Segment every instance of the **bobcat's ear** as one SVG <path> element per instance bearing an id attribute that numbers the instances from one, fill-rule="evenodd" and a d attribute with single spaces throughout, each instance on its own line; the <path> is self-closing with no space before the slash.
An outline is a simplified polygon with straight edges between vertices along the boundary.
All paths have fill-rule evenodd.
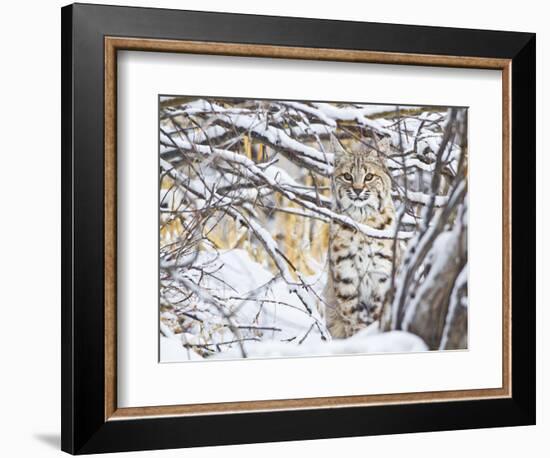
<path id="1" fill-rule="evenodd" d="M 347 150 L 343 147 L 338 138 L 333 134 L 330 135 L 331 150 L 334 154 L 336 158 L 344 156 L 342 155 L 347 155 L 349 154 Z"/>
<path id="2" fill-rule="evenodd" d="M 391 150 L 391 139 L 389 136 L 385 136 L 381 138 L 380 139 L 377 135 L 375 138 L 378 151 L 379 151 L 386 154 L 390 154 Z"/>

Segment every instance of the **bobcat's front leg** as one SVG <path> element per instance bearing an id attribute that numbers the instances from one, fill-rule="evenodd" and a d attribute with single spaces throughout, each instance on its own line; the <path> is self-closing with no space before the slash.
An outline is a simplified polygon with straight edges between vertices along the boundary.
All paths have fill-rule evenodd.
<path id="1" fill-rule="evenodd" d="M 332 302 L 327 309 L 327 325 L 332 336 L 336 338 L 350 337 L 355 331 L 359 313 L 362 309 L 360 294 L 360 273 L 357 267 L 356 260 L 358 253 L 358 242 L 355 231 L 348 229 L 340 228 L 332 236 L 329 255 L 330 261 L 330 285 L 332 289 Z"/>

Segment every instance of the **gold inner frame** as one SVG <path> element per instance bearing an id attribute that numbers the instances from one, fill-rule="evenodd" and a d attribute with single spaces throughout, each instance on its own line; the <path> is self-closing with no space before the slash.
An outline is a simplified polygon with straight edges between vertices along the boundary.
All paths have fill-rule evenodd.
<path id="1" fill-rule="evenodd" d="M 180 416 L 255 412 L 262 411 L 312 409 L 366 406 L 388 404 L 470 400 L 511 397 L 511 344 L 511 119 L 511 60 L 487 58 L 376 52 L 368 51 L 204 42 L 116 37 L 105 37 L 104 42 L 104 110 L 104 176 L 105 254 L 104 278 L 105 298 L 105 384 L 104 409 L 106 421 L 134 419 L 155 416 Z M 502 71 L 502 166 L 503 242 L 502 251 L 503 259 L 502 272 L 503 278 L 502 301 L 503 324 L 502 329 L 502 376 L 503 384 L 501 388 L 418 392 L 395 394 L 362 395 L 272 400 L 119 408 L 117 404 L 117 354 L 116 317 L 117 301 L 116 258 L 117 236 L 116 218 L 117 206 L 117 148 L 116 144 L 117 122 L 117 50 L 185 53 L 196 54 L 334 61 L 488 69 Z"/>

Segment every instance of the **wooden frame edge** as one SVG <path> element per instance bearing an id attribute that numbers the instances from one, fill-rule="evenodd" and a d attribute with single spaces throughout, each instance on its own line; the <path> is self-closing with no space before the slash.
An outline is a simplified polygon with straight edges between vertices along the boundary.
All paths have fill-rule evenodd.
<path id="1" fill-rule="evenodd" d="M 301 47 L 214 42 L 116 37 L 108 36 L 104 38 L 107 46 L 123 50 L 158 52 L 166 52 L 247 57 L 259 57 L 312 60 L 407 65 L 417 65 L 490 69 L 504 69 L 510 59 L 470 57 L 424 54 L 412 54 L 404 53 L 322 48 L 305 48 Z"/>
<path id="2" fill-rule="evenodd" d="M 511 59 L 505 59 L 397 53 L 351 50 L 189 41 L 114 37 L 105 36 L 104 40 L 105 76 L 104 85 L 105 111 L 104 115 L 105 187 L 104 204 L 105 210 L 105 287 L 105 403 L 104 407 L 105 421 L 127 420 L 148 417 L 183 416 L 352 407 L 394 404 L 427 403 L 434 402 L 508 398 L 512 397 L 511 370 L 511 184 Z M 503 330 L 502 339 L 503 345 L 502 358 L 503 386 L 499 388 L 353 396 L 347 396 L 199 404 L 117 408 L 116 345 L 116 100 L 117 85 L 116 72 L 117 50 L 126 50 L 156 52 L 169 52 L 250 57 L 260 57 L 405 65 L 417 65 L 502 70 L 502 126 L 503 168 L 502 172 L 503 188 L 502 198 L 503 218 L 503 264 L 502 271 L 503 279 L 502 308 Z"/>
<path id="3" fill-rule="evenodd" d="M 116 214 L 117 200 L 116 120 L 116 104 L 117 82 L 116 59 L 116 47 L 112 46 L 109 40 L 105 40 L 104 52 L 105 56 L 104 105 L 105 109 L 104 130 L 104 186 L 105 224 L 104 235 L 105 251 L 104 255 L 105 263 L 104 273 L 105 315 L 105 334 L 104 338 L 105 346 L 105 398 L 105 420 L 109 419 L 117 409 L 117 373 L 116 366 L 117 362 L 116 325 L 117 310 L 116 299 L 116 283 L 117 273 L 116 262 L 117 240 Z"/>
<path id="4" fill-rule="evenodd" d="M 504 388 L 490 389 L 422 392 L 395 394 L 306 398 L 275 400 L 234 402 L 203 404 L 175 405 L 120 408 L 115 410 L 107 420 L 110 421 L 140 419 L 146 417 L 190 416 L 255 413 L 261 412 L 324 409 L 331 409 L 385 405 L 427 403 L 454 401 L 453 402 L 488 399 L 500 399 L 508 397 Z M 440 395 L 437 399 L 434 395 Z"/>
<path id="5" fill-rule="evenodd" d="M 512 397 L 512 96 L 512 63 L 510 59 L 502 69 L 502 182 L 503 186 L 502 195 L 502 225 L 503 229 L 502 238 L 502 323 L 503 352 L 502 357 L 503 385 L 508 397 Z"/>

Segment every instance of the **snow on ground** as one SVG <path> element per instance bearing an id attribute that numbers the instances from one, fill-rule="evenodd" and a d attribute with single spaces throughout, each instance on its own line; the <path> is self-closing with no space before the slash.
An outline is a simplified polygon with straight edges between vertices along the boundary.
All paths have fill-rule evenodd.
<path id="1" fill-rule="evenodd" d="M 267 331 L 263 333 L 262 338 L 288 339 L 305 332 L 309 329 L 313 319 L 319 320 L 320 316 L 313 309 L 313 317 L 308 314 L 296 294 L 292 293 L 287 283 L 283 279 L 275 278 L 266 266 L 252 260 L 246 251 L 242 249 L 234 249 L 221 252 L 211 268 L 215 273 L 215 279 L 209 279 L 209 286 L 214 289 L 217 295 L 227 298 L 226 304 L 236 313 L 236 320 L 238 325 L 248 325 L 262 327 L 274 327 L 282 331 Z M 214 253 L 201 253 L 201 258 L 214 257 Z M 320 338 L 319 332 L 311 332 L 309 338 Z"/>
<path id="2" fill-rule="evenodd" d="M 211 293 L 223 298 L 229 310 L 233 310 L 235 324 L 259 329 L 242 329 L 243 336 L 259 336 L 259 341 L 247 340 L 241 343 L 223 344 L 235 338 L 228 329 L 219 331 L 210 337 L 213 344 L 221 344 L 219 353 L 205 357 L 193 350 L 193 344 L 203 343 L 193 331 L 175 334 L 166 330 L 160 338 L 160 353 L 162 362 L 173 362 L 215 359 L 241 359 L 243 347 L 248 358 L 287 357 L 298 357 L 370 353 L 397 353 L 426 351 L 427 347 L 419 337 L 403 331 L 379 332 L 377 322 L 349 339 L 323 340 L 321 333 L 324 328 L 324 321 L 316 309 L 309 315 L 298 297 L 284 280 L 274 277 L 267 267 L 252 260 L 245 250 L 234 249 L 217 253 L 201 252 L 197 263 L 206 265 L 216 275 L 208 279 L 208 287 Z M 306 279 L 316 294 L 320 294 L 324 281 L 319 276 Z M 219 311 L 213 308 L 210 313 L 219 316 Z M 319 328 L 313 323 L 319 323 Z"/>
<path id="3" fill-rule="evenodd" d="M 404 331 L 380 332 L 376 329 L 377 323 L 347 339 L 340 339 L 329 341 L 309 340 L 299 344 L 270 340 L 243 343 L 247 358 L 260 359 L 265 358 L 290 357 L 327 356 L 361 354 L 400 353 L 421 352 L 429 349 L 420 337 Z M 183 347 L 181 337 L 175 336 L 171 338 L 161 337 L 161 362 L 178 362 L 202 360 L 230 360 L 242 358 L 242 349 L 238 346 L 234 346 L 227 351 L 219 352 L 208 358 L 203 358 L 196 353 Z"/>
<path id="4" fill-rule="evenodd" d="M 243 344 L 252 343 L 256 340 L 267 341 L 289 341 L 293 346 L 298 342 L 321 342 L 323 332 L 328 335 L 323 321 L 314 302 L 315 294 L 319 294 L 324 282 L 317 276 L 303 279 L 311 286 L 311 291 L 307 292 L 298 285 L 289 285 L 281 277 L 275 277 L 267 265 L 254 261 L 244 249 L 234 249 L 216 252 L 202 251 L 194 264 L 202 267 L 200 272 L 187 274 L 197 277 L 202 276 L 201 285 L 209 295 L 217 297 L 223 306 L 223 314 L 219 306 L 197 298 L 186 311 L 197 319 L 190 321 L 184 332 L 174 333 L 161 323 L 161 339 L 172 341 L 161 345 L 161 361 L 186 360 L 193 359 L 200 354 L 206 354 L 216 351 L 224 352 L 233 349 L 240 351 L 241 344 L 234 340 L 244 340 Z M 300 288 L 302 296 L 309 295 L 312 299 L 311 313 L 306 310 L 300 298 L 294 291 Z M 173 341 L 178 346 L 196 349 L 190 358 L 186 352 L 174 353 L 172 346 Z M 163 318 L 170 318 L 170 313 L 164 313 Z M 224 315 L 232 316 L 230 322 Z M 234 328 L 238 328 L 237 336 Z"/>
<path id="5" fill-rule="evenodd" d="M 245 347 L 248 358 L 294 357 L 321 356 L 378 353 L 403 353 L 428 351 L 427 347 L 420 337 L 403 331 L 394 331 L 382 333 L 376 332 L 367 329 L 347 339 L 339 339 L 326 342 L 315 342 L 309 341 L 297 346 L 283 342 L 269 341 L 248 343 Z M 211 359 L 237 359 L 242 357 L 239 349 L 231 349 L 230 351 L 218 353 Z"/>
<path id="6" fill-rule="evenodd" d="M 183 347 L 180 338 L 176 337 L 169 338 L 162 336 L 160 338 L 160 353 L 162 362 L 179 362 L 204 359 L 192 350 Z"/>

